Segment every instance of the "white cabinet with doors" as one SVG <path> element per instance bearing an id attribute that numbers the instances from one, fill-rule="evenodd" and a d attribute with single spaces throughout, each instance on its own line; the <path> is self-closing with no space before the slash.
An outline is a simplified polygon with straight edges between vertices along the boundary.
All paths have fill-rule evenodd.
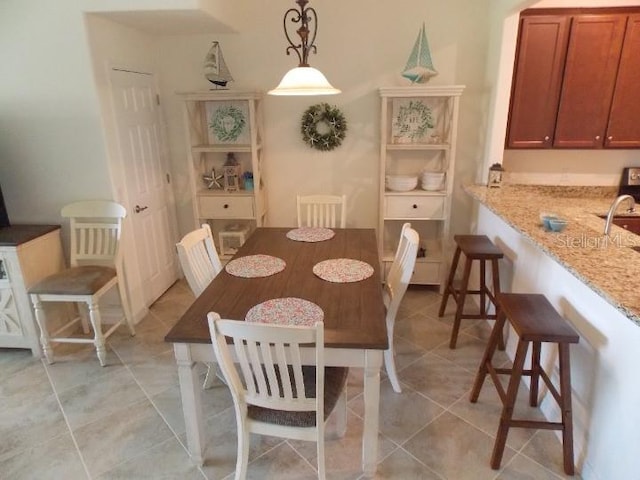
<path id="1" fill-rule="evenodd" d="M 194 214 L 194 228 L 205 222 L 211 225 L 219 252 L 222 248 L 219 243 L 220 233 L 241 232 L 248 234 L 253 228 L 265 225 L 267 211 L 266 202 L 266 191 L 262 177 L 263 152 L 262 137 L 262 93 L 253 91 L 216 90 L 204 92 L 185 93 L 179 94 L 184 102 L 184 116 L 188 147 L 188 156 Z M 239 166 L 235 172 L 225 166 L 231 156 Z"/>
<path id="2" fill-rule="evenodd" d="M 378 235 L 380 253 L 386 277 L 394 258 L 402 226 L 406 222 L 410 222 L 420 235 L 420 248 L 411 283 L 444 286 L 450 227 L 450 215 L 456 151 L 457 126 L 459 102 L 464 86 L 449 86 L 380 87 L 381 108 L 379 220 Z M 408 177 L 418 177 L 417 187 L 407 191 Z M 431 180 L 439 175 L 443 177 L 441 182 L 423 184 L 423 175 Z"/>

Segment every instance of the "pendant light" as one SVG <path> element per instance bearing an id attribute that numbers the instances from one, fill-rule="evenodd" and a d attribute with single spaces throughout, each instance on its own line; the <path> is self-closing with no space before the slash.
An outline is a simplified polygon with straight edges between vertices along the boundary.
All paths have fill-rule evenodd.
<path id="1" fill-rule="evenodd" d="M 287 56 L 294 50 L 299 58 L 299 65 L 286 73 L 277 87 L 267 93 L 273 95 L 291 96 L 298 95 L 329 95 L 341 93 L 339 89 L 333 87 L 322 73 L 308 64 L 308 56 L 311 51 L 316 52 L 315 40 L 318 22 L 315 10 L 311 7 L 306 7 L 308 0 L 295 0 L 299 8 L 291 8 L 284 13 L 283 24 L 285 35 L 289 45 L 286 50 Z M 287 29 L 288 21 L 301 24 L 296 31 L 300 38 L 300 43 L 294 44 Z M 309 24 L 312 24 L 313 32 L 309 28 Z"/>

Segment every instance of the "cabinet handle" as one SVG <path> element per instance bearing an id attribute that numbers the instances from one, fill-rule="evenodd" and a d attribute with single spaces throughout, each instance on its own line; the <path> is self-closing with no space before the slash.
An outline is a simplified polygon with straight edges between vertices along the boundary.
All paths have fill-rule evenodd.
<path id="1" fill-rule="evenodd" d="M 613 136 L 609 136 L 606 138 L 610 141 L 612 141 L 613 140 Z"/>
<path id="2" fill-rule="evenodd" d="M 545 142 L 550 140 L 550 137 L 549 136 L 545 136 L 544 139 Z"/>
<path id="3" fill-rule="evenodd" d="M 135 213 L 139 213 L 147 209 L 149 207 L 147 206 L 141 207 L 138 205 L 136 205 L 134 209 Z"/>
<path id="4" fill-rule="evenodd" d="M 224 204 L 223 207 L 224 209 L 228 209 L 229 208 L 229 204 Z"/>
<path id="5" fill-rule="evenodd" d="M 415 209 L 419 208 L 418 207 L 417 204 L 413 204 L 412 208 L 413 207 Z"/>
<path id="6" fill-rule="evenodd" d="M 600 140 L 601 137 L 598 135 L 595 137 L 595 140 Z"/>

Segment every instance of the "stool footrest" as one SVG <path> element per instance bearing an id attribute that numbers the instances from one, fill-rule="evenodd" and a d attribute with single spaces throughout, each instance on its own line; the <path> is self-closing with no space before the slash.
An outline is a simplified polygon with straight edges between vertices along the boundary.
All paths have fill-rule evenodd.
<path id="1" fill-rule="evenodd" d="M 551 422 L 528 420 L 523 420 L 511 419 L 508 423 L 509 427 L 524 428 L 544 429 L 551 430 L 563 430 L 564 428 L 563 424 L 559 422 Z"/>

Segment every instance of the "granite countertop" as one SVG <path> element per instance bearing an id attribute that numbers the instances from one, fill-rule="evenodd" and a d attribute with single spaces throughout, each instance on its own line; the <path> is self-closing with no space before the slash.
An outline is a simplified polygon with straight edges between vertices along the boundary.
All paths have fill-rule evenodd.
<path id="1" fill-rule="evenodd" d="M 640 294 L 635 287 L 640 271 L 640 253 L 628 247 L 640 245 L 640 236 L 612 224 L 609 238 L 603 234 L 605 220 L 596 216 L 606 214 L 617 194 L 617 187 L 567 187 L 520 185 L 504 185 L 500 188 L 489 189 L 484 185 L 466 185 L 464 190 L 522 234 L 635 323 L 640 325 Z M 562 233 L 546 232 L 539 222 L 541 212 L 552 213 L 569 221 L 566 229 Z M 624 214 L 624 204 L 618 208 L 617 214 Z"/>
<path id="2" fill-rule="evenodd" d="M 17 224 L 0 228 L 0 246 L 18 246 L 50 232 L 61 228 L 60 225 L 20 225 Z"/>

